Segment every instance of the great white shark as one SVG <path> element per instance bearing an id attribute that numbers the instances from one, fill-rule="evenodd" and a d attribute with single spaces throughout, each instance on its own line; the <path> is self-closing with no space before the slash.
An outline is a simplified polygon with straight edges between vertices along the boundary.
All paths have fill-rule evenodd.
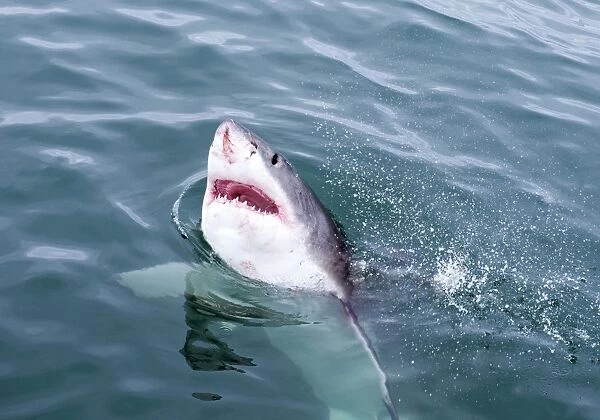
<path id="1" fill-rule="evenodd" d="M 275 152 L 265 141 L 233 120 L 226 120 L 219 125 L 209 152 L 207 186 L 203 201 L 201 229 L 205 238 L 217 254 L 230 266 L 244 276 L 276 285 L 322 291 L 334 294 L 345 303 L 348 299 L 353 286 L 349 278 L 349 249 L 339 229 L 310 188 L 304 183 L 290 163 L 279 153 Z"/>
<path id="2" fill-rule="evenodd" d="M 275 151 L 261 138 L 233 120 L 227 120 L 219 124 L 209 151 L 206 189 L 202 204 L 201 225 L 202 235 L 220 259 L 242 276 L 288 291 L 287 298 L 273 301 L 271 296 L 259 298 L 247 288 L 241 288 L 232 276 L 211 264 L 202 263 L 192 266 L 181 263 L 171 263 L 121 274 L 119 281 L 144 298 L 185 295 L 202 304 L 201 313 L 224 311 L 238 314 L 259 312 L 264 319 L 288 319 L 287 313 L 301 313 L 304 318 L 256 327 L 265 333 L 272 345 L 288 357 L 300 370 L 314 392 L 329 408 L 328 420 L 397 419 L 397 414 L 390 397 L 384 372 L 368 337 L 359 324 L 350 302 L 353 286 L 350 276 L 350 250 L 342 232 L 315 194 L 302 180 L 288 160 L 281 154 Z"/>

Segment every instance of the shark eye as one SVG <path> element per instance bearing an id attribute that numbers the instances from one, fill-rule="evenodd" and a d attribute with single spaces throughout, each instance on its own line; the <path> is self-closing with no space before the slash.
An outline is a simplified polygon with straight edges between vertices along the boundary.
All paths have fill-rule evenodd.
<path id="1" fill-rule="evenodd" d="M 272 165 L 276 165 L 278 163 L 279 159 L 279 156 L 276 152 L 271 159 Z"/>

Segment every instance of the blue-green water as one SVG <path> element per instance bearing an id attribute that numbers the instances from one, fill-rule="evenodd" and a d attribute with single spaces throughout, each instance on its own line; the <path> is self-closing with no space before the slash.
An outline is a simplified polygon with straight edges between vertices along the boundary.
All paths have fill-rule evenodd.
<path id="1" fill-rule="evenodd" d="M 171 221 L 172 205 L 189 185 L 181 203 L 188 221 L 199 216 L 202 179 L 213 134 L 220 119 L 234 118 L 256 131 L 289 159 L 343 225 L 354 247 L 355 260 L 364 263 L 364 281 L 357 289 L 352 303 L 377 352 L 389 380 L 390 394 L 400 415 L 415 418 L 548 418 L 595 419 L 600 413 L 600 5 L 582 0 L 483 2 L 412 1 L 146 2 L 106 1 L 9 2 L 0 3 L 0 203 L 0 418 L 160 418 L 281 419 L 326 418 L 322 401 L 292 361 L 270 343 L 264 332 L 277 326 L 255 327 L 225 312 L 197 314 L 193 301 L 182 297 L 144 298 L 118 283 L 117 274 L 172 262 L 194 262 L 203 252 L 182 239 Z M 307 344 L 307 352 L 328 345 L 326 335 Z M 213 328 L 227 318 L 232 328 Z"/>

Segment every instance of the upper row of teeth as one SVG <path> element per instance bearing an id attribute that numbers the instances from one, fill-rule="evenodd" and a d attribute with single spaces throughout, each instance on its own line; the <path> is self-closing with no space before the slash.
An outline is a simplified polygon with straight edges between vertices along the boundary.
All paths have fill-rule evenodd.
<path id="1" fill-rule="evenodd" d="M 224 203 L 228 201 L 237 202 L 241 203 L 245 205 L 255 211 L 264 214 L 269 214 L 265 211 L 263 211 L 258 209 L 254 206 L 250 206 L 247 202 L 248 201 L 240 201 L 238 196 L 234 200 L 229 200 L 226 196 L 222 195 L 218 195 L 216 198 L 217 201 Z"/>

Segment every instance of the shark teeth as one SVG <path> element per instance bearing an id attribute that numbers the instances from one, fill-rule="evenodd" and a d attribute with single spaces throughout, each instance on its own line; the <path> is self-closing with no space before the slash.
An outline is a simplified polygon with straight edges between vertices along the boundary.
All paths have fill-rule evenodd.
<path id="1" fill-rule="evenodd" d="M 225 195 L 221 194 L 217 194 L 214 199 L 218 203 L 227 205 L 228 204 L 233 204 L 239 207 L 243 206 L 250 210 L 262 216 L 267 216 L 272 214 L 267 211 L 260 208 L 255 205 L 250 203 L 246 200 L 242 200 L 239 196 L 232 199 L 230 199 Z"/>

